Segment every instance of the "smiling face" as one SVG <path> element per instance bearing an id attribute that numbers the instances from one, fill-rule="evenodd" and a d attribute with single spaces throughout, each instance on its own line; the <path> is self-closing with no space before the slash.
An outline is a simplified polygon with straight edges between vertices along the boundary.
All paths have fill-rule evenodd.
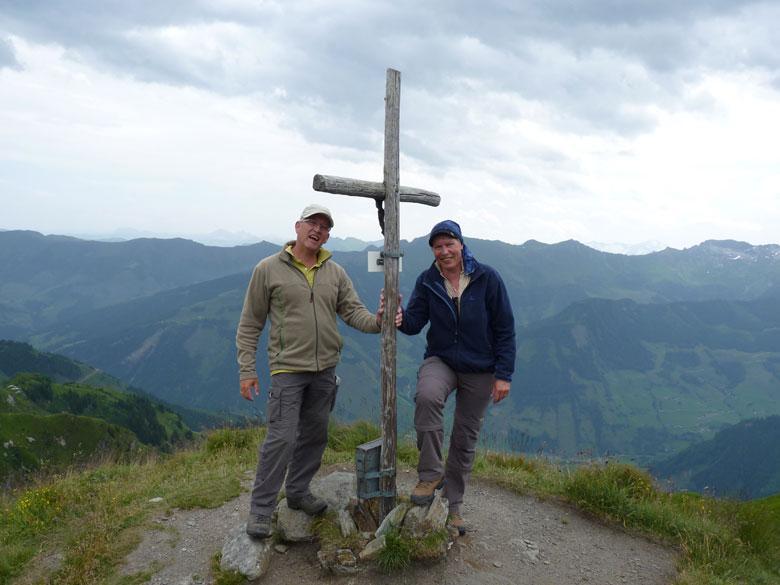
<path id="1" fill-rule="evenodd" d="M 462 271 L 462 257 L 463 245 L 458 239 L 443 234 L 435 237 L 432 242 L 431 247 L 436 261 L 442 271 Z"/>
<path id="2" fill-rule="evenodd" d="M 297 221 L 295 225 L 296 237 L 296 244 L 311 252 L 316 253 L 320 248 L 329 238 L 330 226 L 328 217 L 322 214 L 316 214 L 306 219 Z"/>

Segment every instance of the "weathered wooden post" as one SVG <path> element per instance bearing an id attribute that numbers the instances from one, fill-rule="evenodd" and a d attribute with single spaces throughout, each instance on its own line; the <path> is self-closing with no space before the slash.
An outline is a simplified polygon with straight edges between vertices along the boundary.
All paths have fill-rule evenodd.
<path id="1" fill-rule="evenodd" d="M 395 506 L 397 425 L 396 416 L 396 332 L 394 321 L 398 305 L 400 248 L 399 235 L 399 201 L 406 201 L 438 206 L 440 198 L 436 193 L 400 186 L 399 174 L 400 82 L 400 71 L 387 69 L 385 108 L 384 177 L 380 183 L 320 175 L 314 175 L 313 188 L 318 191 L 354 196 L 374 198 L 380 211 L 380 224 L 383 217 L 384 245 L 383 253 L 384 271 L 385 311 L 382 324 L 381 379 L 382 407 L 381 411 L 382 443 L 380 479 L 382 502 L 380 513 L 382 518 Z M 380 201 L 384 203 L 383 214 L 380 206 Z"/>

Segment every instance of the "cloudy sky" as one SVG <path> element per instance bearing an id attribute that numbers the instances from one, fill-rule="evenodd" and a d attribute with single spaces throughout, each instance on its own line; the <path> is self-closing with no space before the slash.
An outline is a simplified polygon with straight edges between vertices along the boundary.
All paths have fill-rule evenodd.
<path id="1" fill-rule="evenodd" d="M 288 236 L 300 208 L 315 200 L 331 207 L 337 220 L 333 235 L 373 240 L 379 237 L 372 201 L 313 192 L 310 181 L 315 172 L 381 181 L 386 68 L 401 70 L 401 183 L 441 193 L 440 208 L 402 204 L 401 236 L 417 238 L 443 217 L 458 219 L 467 235 L 522 244 L 525 240 L 640 243 L 649 240 L 683 248 L 711 238 L 780 244 L 780 57 L 775 36 L 780 25 L 780 2 L 658 0 L 627 2 L 611 0 L 369 1 L 159 0 L 0 0 L 0 229 L 32 229 L 48 233 L 106 234 L 121 228 L 168 234 L 199 234 L 221 229 L 272 238 Z"/>

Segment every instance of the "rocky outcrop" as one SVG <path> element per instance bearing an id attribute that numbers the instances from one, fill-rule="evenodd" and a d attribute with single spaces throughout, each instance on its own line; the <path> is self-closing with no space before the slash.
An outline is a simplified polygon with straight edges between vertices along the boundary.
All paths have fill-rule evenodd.
<path id="1" fill-rule="evenodd" d="M 340 575 L 350 575 L 360 571 L 360 565 L 375 560 L 386 546 L 388 532 L 396 531 L 421 541 L 428 535 L 434 533 L 444 533 L 448 509 L 447 500 L 437 495 L 429 506 L 415 506 L 407 502 L 401 502 L 387 515 L 377 529 L 371 532 L 358 532 L 358 524 L 353 516 L 356 510 L 375 516 L 371 506 L 358 506 L 355 497 L 355 477 L 353 473 L 335 472 L 312 483 L 312 492 L 327 501 L 338 525 L 338 532 L 345 540 L 332 539 L 328 544 L 321 543 L 322 548 L 317 555 L 318 562 L 324 572 Z M 256 579 L 267 570 L 273 548 L 272 539 L 258 540 L 250 539 L 245 533 L 244 523 L 231 531 L 223 547 L 221 566 L 223 570 L 237 571 L 250 580 Z M 308 542 L 317 538 L 313 529 L 314 519 L 302 511 L 289 509 L 287 499 L 282 499 L 276 507 L 274 529 L 277 539 L 287 543 Z M 447 553 L 447 540 L 437 542 L 418 558 L 433 559 Z M 350 548 L 344 546 L 348 541 Z"/>
<path id="2" fill-rule="evenodd" d="M 315 537 L 312 529 L 313 519 L 304 512 L 300 510 L 292 510 L 287 505 L 287 500 L 285 497 L 277 506 L 277 529 L 281 539 L 288 542 L 309 542 Z"/>
<path id="3" fill-rule="evenodd" d="M 250 538 L 246 533 L 246 526 L 242 523 L 231 530 L 225 539 L 222 550 L 220 565 L 221 570 L 237 572 L 244 576 L 251 581 L 264 575 L 268 569 L 271 555 L 271 539 L 258 540 Z"/>

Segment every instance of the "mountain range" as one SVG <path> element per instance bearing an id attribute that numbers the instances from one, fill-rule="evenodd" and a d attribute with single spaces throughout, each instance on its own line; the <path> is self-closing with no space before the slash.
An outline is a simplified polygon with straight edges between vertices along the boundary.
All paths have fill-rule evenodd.
<path id="1" fill-rule="evenodd" d="M 657 476 L 670 479 L 676 488 L 708 492 L 713 495 L 743 499 L 761 498 L 780 493 L 780 440 L 780 416 L 771 416 L 744 420 L 720 430 L 710 439 L 693 445 L 673 456 L 654 465 L 653 472 Z"/>
<path id="2" fill-rule="evenodd" d="M 563 456 L 617 454 L 645 463 L 665 458 L 746 418 L 780 414 L 780 245 L 755 246 L 736 241 L 709 241 L 685 250 L 670 249 L 638 256 L 603 253 L 573 241 L 550 245 L 533 241 L 517 246 L 496 241 L 466 240 L 478 259 L 497 267 L 506 283 L 516 316 L 519 352 L 510 400 L 490 408 L 483 435 L 489 446 L 540 451 Z M 278 245 L 265 243 L 232 248 L 213 248 L 181 240 L 141 240 L 119 243 L 86 242 L 25 232 L 1 232 L 0 237 L 0 336 L 29 341 L 38 347 L 82 360 L 172 403 L 200 408 L 263 415 L 262 400 L 250 405 L 238 397 L 234 342 L 235 327 L 251 269 L 258 260 L 278 250 Z M 335 413 L 342 419 L 379 418 L 378 338 L 343 328 L 345 343 L 339 373 L 343 381 Z M 424 348 L 424 336 L 411 338 L 398 334 L 398 389 L 400 429 L 409 431 L 416 371 Z M 367 272 L 364 252 L 334 252 L 334 259 L 345 267 L 370 310 L 375 309 L 383 275 Z M 407 298 L 416 277 L 432 260 L 425 238 L 402 243 L 404 254 L 401 290 Z M 268 382 L 262 349 L 258 360 L 262 386 Z"/>
<path id="3" fill-rule="evenodd" d="M 168 450 L 185 440 L 192 439 L 192 432 L 180 415 L 154 397 L 109 387 L 112 379 L 93 368 L 62 356 L 38 351 L 24 343 L 0 340 L 0 479 L 0 483 L 14 482 L 37 470 L 55 471 L 74 464 L 89 462 L 99 456 L 104 458 L 138 455 L 152 449 Z"/>

